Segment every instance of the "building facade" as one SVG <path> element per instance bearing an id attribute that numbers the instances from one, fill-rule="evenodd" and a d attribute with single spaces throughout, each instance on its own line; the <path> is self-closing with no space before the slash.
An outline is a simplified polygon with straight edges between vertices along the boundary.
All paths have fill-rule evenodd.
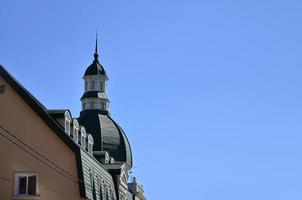
<path id="1" fill-rule="evenodd" d="M 96 42 L 93 64 L 88 66 L 84 74 L 84 91 L 81 101 L 82 110 L 79 117 L 73 117 L 71 112 L 67 109 L 54 110 L 46 108 L 11 75 L 4 67 L 0 65 L 0 196 L 1 200 L 19 199 L 66 200 L 84 199 L 97 200 L 145 200 L 143 187 L 137 183 L 136 178 L 128 181 L 129 173 L 133 165 L 131 147 L 125 132 L 111 116 L 109 112 L 109 99 L 106 92 L 108 76 L 104 68 L 99 61 Z"/>

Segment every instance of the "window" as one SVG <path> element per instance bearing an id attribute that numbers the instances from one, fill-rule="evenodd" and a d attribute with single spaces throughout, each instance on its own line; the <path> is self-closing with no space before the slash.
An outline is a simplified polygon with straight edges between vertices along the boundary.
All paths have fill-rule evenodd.
<path id="1" fill-rule="evenodd" d="M 113 189 L 110 187 L 110 191 L 111 197 L 112 199 L 116 199 L 115 193 Z"/>
<path id="2" fill-rule="evenodd" d="M 77 143 L 78 141 L 78 136 L 79 128 L 79 124 L 77 120 L 75 120 L 77 119 L 73 120 L 73 132 L 72 136 L 75 142 Z"/>
<path id="3" fill-rule="evenodd" d="M 83 105 L 82 108 L 82 110 L 85 110 L 86 108 L 86 103 L 85 102 L 81 105 Z"/>
<path id="4" fill-rule="evenodd" d="M 85 81 L 85 91 L 89 90 L 88 89 L 88 83 L 89 82 Z"/>
<path id="5" fill-rule="evenodd" d="M 104 107 L 104 103 L 102 101 L 100 104 L 100 109 L 104 110 L 105 108 Z"/>
<path id="6" fill-rule="evenodd" d="M 106 200 L 110 200 L 110 195 L 109 197 L 110 193 L 109 195 L 109 190 L 107 185 L 105 185 L 105 198 Z"/>
<path id="7" fill-rule="evenodd" d="M 95 81 L 92 81 L 91 84 L 91 89 L 94 90 L 95 88 Z"/>
<path id="8" fill-rule="evenodd" d="M 95 109 L 95 101 L 91 101 L 90 103 L 90 107 L 91 109 Z"/>
<path id="9" fill-rule="evenodd" d="M 101 179 L 100 175 L 98 178 L 99 193 L 100 199 L 104 199 L 103 194 L 103 185 L 102 187 L 103 181 Z"/>
<path id="10" fill-rule="evenodd" d="M 69 136 L 70 134 L 70 130 L 71 116 L 69 112 L 67 111 L 64 113 L 65 117 L 65 131 Z"/>
<path id="11" fill-rule="evenodd" d="M 123 200 L 125 200 L 125 198 L 123 194 L 121 192 L 120 194 L 120 198 L 118 199 Z"/>
<path id="12" fill-rule="evenodd" d="M 92 169 L 90 169 L 90 179 L 91 189 L 93 197 L 93 200 L 96 200 L 96 195 L 95 184 L 94 177 L 94 173 Z"/>
<path id="13" fill-rule="evenodd" d="M 39 192 L 39 188 L 38 186 L 39 180 L 38 180 L 39 178 L 37 173 L 16 173 L 14 179 L 14 192 L 15 196 L 38 196 Z"/>
<path id="14" fill-rule="evenodd" d="M 86 136 L 86 131 L 84 127 L 81 128 L 81 133 L 79 139 L 79 141 L 81 145 L 85 150 L 86 147 L 86 138 L 87 134 Z"/>
<path id="15" fill-rule="evenodd" d="M 92 135 L 88 135 L 88 145 L 87 149 L 90 155 L 93 155 L 93 145 L 94 143 Z"/>
<path id="16" fill-rule="evenodd" d="M 104 90 L 103 87 L 103 82 L 101 81 L 99 82 L 100 86 L 100 89 L 101 91 Z"/>

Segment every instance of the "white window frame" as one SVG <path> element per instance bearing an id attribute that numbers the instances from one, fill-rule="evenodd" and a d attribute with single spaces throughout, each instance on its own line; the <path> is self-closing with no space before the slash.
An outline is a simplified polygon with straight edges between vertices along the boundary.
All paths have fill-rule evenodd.
<path id="1" fill-rule="evenodd" d="M 65 124 L 64 122 L 65 126 L 65 128 L 64 126 L 65 130 L 66 134 L 70 135 L 70 130 L 71 120 L 71 116 L 69 112 L 67 110 L 64 114 L 65 118 Z"/>
<path id="2" fill-rule="evenodd" d="M 32 197 L 38 197 L 40 196 L 39 185 L 39 174 L 35 172 L 27 173 L 21 173 L 19 172 L 14 174 L 14 197 L 23 197 L 27 199 L 27 198 Z M 36 194 L 34 195 L 28 195 L 28 177 L 30 177 L 31 176 L 36 176 Z M 19 183 L 20 177 L 27 177 L 26 180 L 26 194 L 20 194 L 19 189 Z"/>
<path id="3" fill-rule="evenodd" d="M 74 141 L 77 143 L 78 143 L 78 139 L 79 129 L 79 124 L 77 120 L 75 118 L 73 121 L 73 129 L 72 133 Z"/>
<path id="4" fill-rule="evenodd" d="M 80 139 L 80 143 L 81 145 L 85 150 L 86 146 L 86 138 L 87 136 L 86 131 L 84 127 L 82 127 L 81 130 Z"/>
<path id="5" fill-rule="evenodd" d="M 92 155 L 93 155 L 93 149 L 94 141 L 92 135 L 88 134 L 87 141 L 88 139 L 87 149 L 89 154 Z"/>

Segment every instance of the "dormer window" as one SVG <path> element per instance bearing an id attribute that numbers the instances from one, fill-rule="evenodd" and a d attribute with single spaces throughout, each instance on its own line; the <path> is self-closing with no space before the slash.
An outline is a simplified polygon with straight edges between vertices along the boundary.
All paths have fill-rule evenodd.
<path id="1" fill-rule="evenodd" d="M 93 147 L 94 141 L 92 135 L 88 135 L 88 140 L 87 149 L 89 154 L 92 155 L 93 155 Z"/>
<path id="2" fill-rule="evenodd" d="M 86 131 L 84 127 L 81 128 L 81 133 L 79 137 L 79 142 L 81 146 L 85 149 L 86 147 L 86 138 L 87 136 Z"/>
<path id="3" fill-rule="evenodd" d="M 75 142 L 78 143 L 78 139 L 79 125 L 78 121 L 76 119 L 74 120 L 73 121 L 73 127 L 72 136 Z"/>
<path id="4" fill-rule="evenodd" d="M 65 117 L 65 130 L 66 134 L 70 135 L 70 131 L 71 117 L 70 113 L 67 111 L 64 113 Z"/>

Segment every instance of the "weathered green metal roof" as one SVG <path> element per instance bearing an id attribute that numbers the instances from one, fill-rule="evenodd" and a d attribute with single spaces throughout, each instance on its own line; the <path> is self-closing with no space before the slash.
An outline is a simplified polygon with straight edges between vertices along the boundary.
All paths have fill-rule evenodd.
<path id="1" fill-rule="evenodd" d="M 105 75 L 106 77 L 106 73 L 104 67 L 97 61 L 99 60 L 94 60 L 92 64 L 88 66 L 88 67 L 85 72 L 84 76 L 93 75 Z"/>
<path id="2" fill-rule="evenodd" d="M 80 113 L 78 120 L 81 125 L 85 127 L 86 131 L 92 135 L 94 139 L 94 151 L 107 151 L 111 157 L 113 157 L 116 162 L 122 162 L 127 163 L 131 168 L 132 164 L 132 154 L 130 144 L 124 132 L 120 126 L 109 116 L 107 112 L 102 112 L 98 110 L 85 110 Z"/>
<path id="3" fill-rule="evenodd" d="M 82 149 L 81 150 L 80 154 L 81 158 L 81 161 L 82 165 L 81 165 L 83 173 L 84 188 L 87 199 L 89 199 L 89 198 L 94 200 L 99 199 L 104 199 L 115 200 L 116 198 L 116 191 L 114 183 L 112 177 L 102 165 L 86 152 Z M 92 174 L 90 173 L 93 173 L 94 180 L 94 184 L 92 184 L 92 179 L 91 181 Z M 108 199 L 105 194 L 108 193 L 113 195 L 114 196 L 110 195 Z M 98 182 L 97 177 L 98 176 L 101 180 L 101 182 Z M 97 198 L 93 198 L 94 196 L 93 191 L 95 191 L 95 197 Z"/>
<path id="4" fill-rule="evenodd" d="M 81 100 L 85 98 L 97 98 L 104 99 L 108 100 L 108 98 L 105 93 L 106 92 L 94 91 L 89 91 L 85 92 L 81 98 Z"/>

